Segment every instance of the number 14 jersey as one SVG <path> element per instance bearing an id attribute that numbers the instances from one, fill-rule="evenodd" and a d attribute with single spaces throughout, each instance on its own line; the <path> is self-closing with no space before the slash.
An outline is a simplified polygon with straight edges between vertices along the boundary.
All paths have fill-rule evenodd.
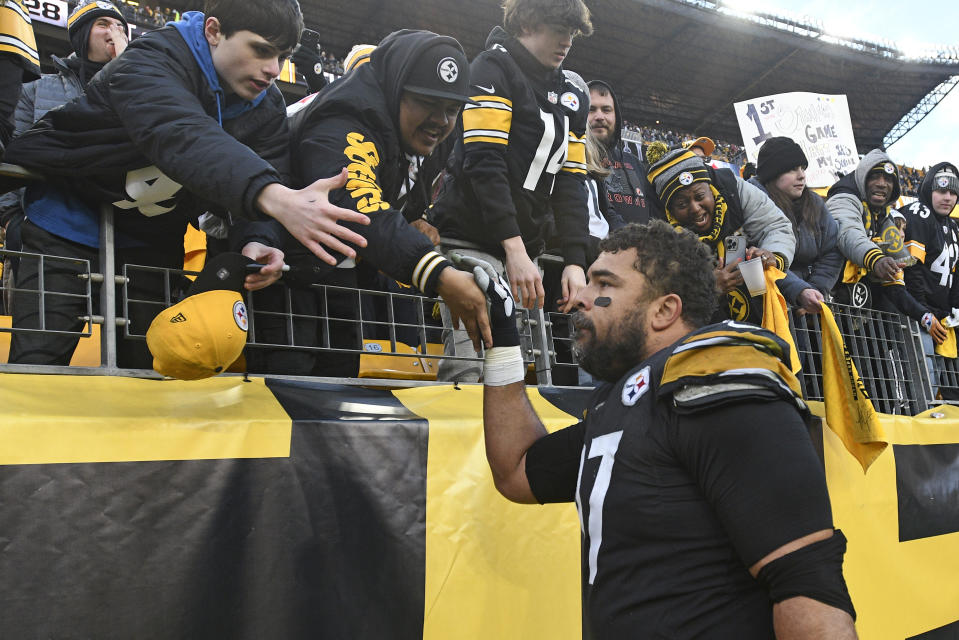
<path id="1" fill-rule="evenodd" d="M 521 235 L 531 257 L 542 253 L 551 231 L 550 210 L 555 220 L 556 232 L 566 263 L 584 266 L 588 234 L 588 216 L 585 183 L 585 137 L 589 100 L 585 85 L 576 73 L 544 67 L 516 40 L 496 26 L 487 40 L 488 49 L 478 55 L 470 65 L 472 104 L 465 104 L 448 177 L 433 209 L 442 236 L 477 243 L 496 255 L 502 253 L 501 240 Z"/>

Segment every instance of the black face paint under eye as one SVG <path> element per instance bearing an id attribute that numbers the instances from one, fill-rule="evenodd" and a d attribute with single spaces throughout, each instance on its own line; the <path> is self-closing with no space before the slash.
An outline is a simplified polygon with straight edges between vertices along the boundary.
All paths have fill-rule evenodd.
<path id="1" fill-rule="evenodd" d="M 608 307 L 611 303 L 611 297 L 597 297 L 594 301 L 594 306 L 603 307 Z"/>

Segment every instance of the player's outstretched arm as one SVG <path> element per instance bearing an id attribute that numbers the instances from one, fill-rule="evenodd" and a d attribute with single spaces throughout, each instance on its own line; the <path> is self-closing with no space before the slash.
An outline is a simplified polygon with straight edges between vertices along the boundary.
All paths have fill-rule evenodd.
<path id="1" fill-rule="evenodd" d="M 515 305 L 507 283 L 487 262 L 473 258 L 451 255 L 458 268 L 472 269 L 475 281 L 484 292 L 490 303 L 490 323 L 492 347 L 486 351 L 484 369 L 484 432 L 487 456 L 495 485 L 503 496 L 514 502 L 533 503 L 537 501 L 530 487 L 525 468 L 526 452 L 538 440 L 548 433 L 529 402 L 525 389 L 525 365 L 522 359 L 519 336 L 515 316 Z"/>
<path id="2" fill-rule="evenodd" d="M 547 431 L 529 402 L 523 381 L 501 386 L 484 385 L 484 432 L 487 457 L 496 487 L 502 495 L 513 502 L 524 503 L 536 503 L 526 472 L 526 453 L 536 441 L 547 435 Z"/>

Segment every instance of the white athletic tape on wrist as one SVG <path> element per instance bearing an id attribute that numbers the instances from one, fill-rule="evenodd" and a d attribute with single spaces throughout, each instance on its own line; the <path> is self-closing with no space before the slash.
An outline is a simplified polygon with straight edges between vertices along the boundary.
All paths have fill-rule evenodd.
<path id="1" fill-rule="evenodd" d="M 522 358 L 520 346 L 510 346 L 508 347 L 494 347 L 487 350 L 485 356 L 483 384 L 489 386 L 503 386 L 524 380 L 526 368 Z"/>

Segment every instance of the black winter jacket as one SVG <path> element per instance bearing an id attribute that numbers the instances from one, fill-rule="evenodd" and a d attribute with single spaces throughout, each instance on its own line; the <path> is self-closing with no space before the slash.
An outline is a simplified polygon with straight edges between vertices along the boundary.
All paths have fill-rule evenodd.
<path id="1" fill-rule="evenodd" d="M 551 211 L 565 263 L 585 267 L 588 238 L 587 192 L 585 186 L 585 133 L 589 99 L 585 85 L 576 73 L 544 67 L 524 46 L 497 26 L 487 38 L 487 48 L 471 62 L 470 79 L 476 103 L 465 108 L 461 120 L 463 128 L 448 166 L 449 174 L 433 210 L 441 236 L 475 243 L 494 255 L 503 255 L 502 240 L 520 236 L 530 257 L 541 255 L 552 228 Z"/>
<path id="2" fill-rule="evenodd" d="M 95 210 L 101 202 L 114 203 L 116 231 L 156 247 L 161 242 L 181 242 L 187 222 L 209 209 L 252 219 L 262 216 L 253 202 L 265 185 L 281 181 L 289 169 L 288 134 L 283 96 L 275 86 L 271 86 L 257 105 L 234 118 L 217 122 L 227 103 L 221 92 L 215 94 L 184 37 L 175 27 L 168 26 L 134 39 L 122 56 L 109 63 L 89 82 L 85 95 L 59 109 L 52 110 L 8 147 L 6 160 L 39 171 L 55 184 L 73 191 Z"/>
<path id="3" fill-rule="evenodd" d="M 607 147 L 608 165 L 611 171 L 605 182 L 608 199 L 624 222 L 644 224 L 653 219 L 666 219 L 656 204 L 656 200 L 648 196 L 654 192 L 647 178 L 648 167 L 640 158 L 625 149 L 622 139 L 622 128 L 623 118 L 618 98 L 610 85 L 601 80 L 593 80 L 588 83 L 590 90 L 600 86 L 609 93 L 613 101 L 615 124 L 614 132 Z"/>
<path id="4" fill-rule="evenodd" d="M 365 237 L 368 243 L 365 248 L 355 247 L 358 255 L 395 279 L 412 285 L 428 295 L 434 295 L 439 274 L 450 263 L 435 251 L 427 237 L 411 227 L 401 211 L 393 207 L 407 181 L 410 162 L 402 147 L 398 124 L 400 100 L 405 82 L 420 52 L 442 40 L 459 45 L 451 38 L 424 31 L 401 30 L 389 35 L 373 51 L 370 61 L 324 89 L 309 105 L 292 116 L 293 162 L 297 181 L 304 186 L 318 179 L 338 174 L 346 166 L 350 176 L 345 188 L 331 192 L 330 201 L 339 206 L 361 212 L 370 217 L 370 226 L 351 224 L 345 225 Z M 421 175 L 410 191 L 410 200 L 428 201 L 429 176 Z M 314 268 L 323 270 L 323 266 L 313 261 Z M 294 255 L 302 253 L 293 246 Z"/>
<path id="5" fill-rule="evenodd" d="M 939 216 L 932 210 L 932 195 L 935 174 L 946 167 L 959 175 L 959 171 L 953 163 L 943 162 L 935 165 L 927 171 L 918 191 L 918 199 L 901 210 L 907 216 L 906 246 L 918 262 L 904 270 L 904 278 L 907 291 L 924 307 L 941 319 L 950 315 L 952 308 L 959 307 L 959 280 L 955 272 L 959 262 L 959 222 L 948 216 Z"/>

